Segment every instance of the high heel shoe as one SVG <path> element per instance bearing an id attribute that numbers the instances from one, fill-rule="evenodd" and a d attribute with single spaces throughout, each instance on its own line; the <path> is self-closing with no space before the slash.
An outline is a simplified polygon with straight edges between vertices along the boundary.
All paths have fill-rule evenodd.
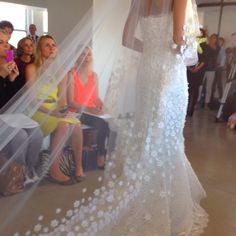
<path id="1" fill-rule="evenodd" d="M 86 177 L 85 176 L 75 175 L 72 177 L 74 178 L 76 182 L 80 182 L 84 181 Z"/>
<path id="2" fill-rule="evenodd" d="M 50 175 L 49 175 L 47 179 L 51 182 L 54 183 L 62 185 L 72 185 L 76 183 L 76 181 L 72 178 L 71 178 L 67 180 L 58 180 L 53 177 Z"/>

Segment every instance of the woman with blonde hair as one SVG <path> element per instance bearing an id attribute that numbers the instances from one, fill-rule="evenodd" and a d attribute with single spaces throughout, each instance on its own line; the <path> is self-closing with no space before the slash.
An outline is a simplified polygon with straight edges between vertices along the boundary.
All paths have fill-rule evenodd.
<path id="1" fill-rule="evenodd" d="M 109 135 L 109 126 L 107 122 L 101 118 L 97 117 L 97 115 L 103 115 L 103 101 L 99 98 L 98 79 L 96 74 L 93 70 L 92 65 L 93 60 L 92 51 L 90 47 L 85 47 L 83 51 L 77 60 L 74 67 L 70 71 L 68 75 L 68 83 L 67 88 L 68 103 L 72 111 L 81 112 L 82 114 L 80 119 L 83 124 L 88 125 L 94 128 L 98 131 L 97 138 L 98 151 L 97 160 L 97 164 L 99 168 L 104 168 L 105 165 L 106 147 L 105 143 Z"/>
<path id="2" fill-rule="evenodd" d="M 84 176 L 82 165 L 82 132 L 79 120 L 72 117 L 68 117 L 68 112 L 66 108 L 67 104 L 66 95 L 66 80 L 64 79 L 55 87 L 53 75 L 49 75 L 49 80 L 38 90 L 37 99 L 42 99 L 44 101 L 32 118 L 39 123 L 40 123 L 44 136 L 51 135 L 51 143 L 50 147 L 51 151 L 55 156 L 55 160 L 53 160 L 50 170 L 50 176 L 52 181 L 62 184 L 70 184 L 83 180 Z M 39 77 L 56 57 L 57 53 L 57 46 L 55 41 L 52 36 L 48 35 L 40 37 L 37 45 L 36 52 L 35 62 L 26 68 L 26 77 L 28 86 L 31 87 L 36 82 Z M 59 161 L 61 152 L 63 148 L 62 141 L 64 136 L 68 136 L 70 131 L 71 129 L 71 143 L 75 159 L 76 168 L 74 176 L 70 178 L 64 175 L 60 169 Z"/>

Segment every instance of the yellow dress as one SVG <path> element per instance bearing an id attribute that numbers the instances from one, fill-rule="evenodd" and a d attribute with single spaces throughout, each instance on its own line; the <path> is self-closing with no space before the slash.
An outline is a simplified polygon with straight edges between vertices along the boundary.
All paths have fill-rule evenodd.
<path id="1" fill-rule="evenodd" d="M 55 130 L 59 123 L 60 122 L 66 122 L 72 124 L 76 124 L 80 122 L 77 118 L 61 118 L 47 114 L 38 110 L 32 117 L 32 119 L 39 123 L 42 131 L 43 131 L 44 136 L 48 136 L 50 134 Z M 57 101 L 58 99 L 58 88 L 56 87 L 49 95 L 47 98 L 47 102 L 43 102 L 42 106 L 49 110 L 57 109 L 58 105 Z M 47 95 L 50 90 L 52 85 L 51 83 L 46 83 L 42 88 L 40 92 L 37 97 L 39 99 L 45 100 L 46 95 Z"/>

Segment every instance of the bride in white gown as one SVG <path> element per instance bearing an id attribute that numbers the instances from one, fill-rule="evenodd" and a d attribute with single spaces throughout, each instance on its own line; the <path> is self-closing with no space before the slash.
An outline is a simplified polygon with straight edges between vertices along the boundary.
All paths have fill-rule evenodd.
<path id="1" fill-rule="evenodd" d="M 104 103 L 112 115 L 116 116 L 120 107 L 125 107 L 126 104 L 135 104 L 124 111 L 130 111 L 127 115 L 121 114 L 114 121 L 118 131 L 116 146 L 116 150 L 107 156 L 106 166 L 103 177 L 98 178 L 99 186 L 88 199 L 75 200 L 74 209 L 69 211 L 69 217 L 62 218 L 60 222 L 54 219 L 49 227 L 45 227 L 37 223 L 34 228 L 35 232 L 45 235 L 69 235 L 90 236 L 94 235 L 129 236 L 196 236 L 202 233 L 207 224 L 207 215 L 200 205 L 200 200 L 205 197 L 205 193 L 185 155 L 183 131 L 187 106 L 187 91 L 186 64 L 196 63 L 196 49 L 194 42 L 198 29 L 196 6 L 192 0 L 133 0 L 124 30 L 123 43 L 128 48 L 119 61 L 111 76 L 107 94 Z M 83 27 L 91 18 L 89 14 L 69 36 L 67 41 L 70 45 L 63 44 L 66 50 L 60 50 L 61 56 L 50 69 L 52 69 L 58 84 L 82 52 L 81 43 L 86 47 L 91 38 L 91 34 L 97 26 L 88 24 L 88 28 Z M 35 111 L 35 104 L 29 112 L 28 97 L 24 96 L 25 104 L 20 111 L 17 105 L 8 112 L 26 112 L 31 116 Z M 125 90 L 135 95 L 133 103 L 123 99 L 124 104 L 118 103 Z M 135 70 L 136 74 L 133 87 L 125 88 L 126 80 Z M 35 89 L 39 89 L 48 78 L 49 71 L 42 76 L 41 81 Z M 123 4 L 120 0 L 109 1 L 110 4 Z M 97 25 L 102 18 L 95 17 Z M 15 207 L 9 204 L 11 209 Z M 138 39 L 137 34 L 142 39 Z M 105 66 L 107 61 L 103 61 Z M 59 68 L 55 73 L 55 68 Z M 59 62 L 62 66 L 58 67 Z"/>
<path id="2" fill-rule="evenodd" d="M 201 199 L 205 197 L 205 193 L 185 155 L 183 131 L 187 106 L 188 90 L 186 75 L 186 64 L 196 63 L 196 58 L 194 39 L 198 32 L 196 15 L 193 15 L 195 8 L 191 0 L 180 0 L 166 1 L 155 0 L 147 1 L 133 1 L 125 27 L 123 41 L 126 46 L 138 51 L 142 54 L 139 64 L 139 68 L 136 83 L 136 97 L 135 116 L 129 124 L 124 139 L 130 139 L 126 143 L 127 148 L 123 148 L 123 156 L 130 157 L 137 155 L 139 159 L 141 168 L 137 170 L 132 162 L 128 166 L 130 176 L 143 177 L 143 183 L 139 190 L 139 194 L 127 213 L 112 231 L 111 235 L 126 235 L 175 236 L 180 235 L 189 236 L 201 234 L 207 223 L 207 215 L 199 204 Z M 142 41 L 136 38 L 133 28 L 139 23 L 133 19 L 139 20 L 142 37 Z M 185 17 L 187 10 L 190 15 Z"/>

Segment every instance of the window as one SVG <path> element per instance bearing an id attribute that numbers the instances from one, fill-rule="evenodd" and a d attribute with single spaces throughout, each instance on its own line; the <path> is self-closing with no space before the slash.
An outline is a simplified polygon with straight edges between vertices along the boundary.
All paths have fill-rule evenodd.
<path id="1" fill-rule="evenodd" d="M 48 16 L 47 9 L 43 8 L 34 7 L 23 5 L 4 2 L 0 2 L 0 21 L 2 20 L 6 20 L 11 22 L 12 23 L 14 27 L 14 31 L 10 40 L 9 43 L 16 47 L 19 40 L 24 37 L 28 34 L 28 26 L 32 23 L 36 24 L 37 28 L 37 34 L 39 35 L 46 34 L 48 31 Z"/>

